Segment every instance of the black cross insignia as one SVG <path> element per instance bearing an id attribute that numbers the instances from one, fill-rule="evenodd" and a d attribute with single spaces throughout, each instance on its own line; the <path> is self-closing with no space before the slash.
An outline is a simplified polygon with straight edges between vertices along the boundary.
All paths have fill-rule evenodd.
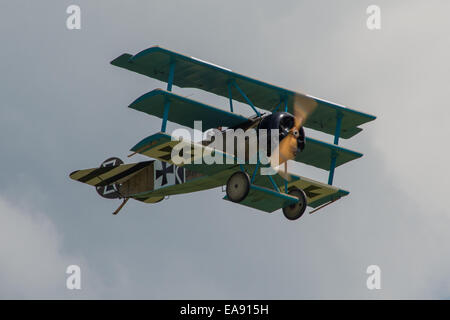
<path id="1" fill-rule="evenodd" d="M 162 179 L 161 186 L 162 186 L 168 183 L 167 178 L 167 174 L 170 173 L 174 173 L 174 165 L 167 166 L 167 163 L 165 162 L 161 162 L 162 168 L 161 170 L 156 170 L 156 178 L 157 180 L 160 176 L 164 177 Z"/>
<path id="2" fill-rule="evenodd" d="M 180 184 L 184 183 L 184 168 L 182 167 L 175 167 L 176 169 L 175 184 Z"/>
<path id="3" fill-rule="evenodd" d="M 303 190 L 307 196 L 309 198 L 313 198 L 319 195 L 320 195 L 320 193 L 316 193 L 312 191 L 320 190 L 322 188 L 311 185 L 310 186 L 304 189 Z"/>

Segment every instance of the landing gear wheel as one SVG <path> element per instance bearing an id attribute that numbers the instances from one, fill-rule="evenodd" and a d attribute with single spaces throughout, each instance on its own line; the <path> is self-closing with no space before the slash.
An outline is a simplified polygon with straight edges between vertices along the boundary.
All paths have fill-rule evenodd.
<path id="1" fill-rule="evenodd" d="M 288 194 L 299 198 L 299 202 L 296 203 L 283 208 L 283 213 L 286 218 L 290 220 L 295 220 L 301 217 L 305 211 L 306 210 L 307 202 L 305 192 L 299 189 L 291 189 Z"/>
<path id="2" fill-rule="evenodd" d="M 227 198 L 231 201 L 237 203 L 242 201 L 248 195 L 250 188 L 250 180 L 248 174 L 241 171 L 235 173 L 228 179 L 226 189 Z"/>

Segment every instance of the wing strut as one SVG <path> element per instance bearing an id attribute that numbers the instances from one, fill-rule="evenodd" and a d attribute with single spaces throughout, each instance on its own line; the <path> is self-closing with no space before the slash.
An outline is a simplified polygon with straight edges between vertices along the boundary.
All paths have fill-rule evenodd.
<path id="1" fill-rule="evenodd" d="M 255 107 L 252 102 L 242 90 L 237 84 L 235 80 L 233 80 L 235 79 L 231 80 L 232 85 L 238 90 L 241 95 L 246 101 L 253 110 L 254 110 L 258 117 L 262 116 L 260 114 L 260 113 Z"/>
<path id="2" fill-rule="evenodd" d="M 336 125 L 334 139 L 334 145 L 338 145 L 340 135 L 341 131 L 341 126 L 343 115 L 340 111 L 337 111 L 336 118 Z M 331 162 L 329 174 L 328 183 L 330 185 L 332 185 L 334 176 L 334 170 L 335 172 L 337 154 L 333 150 L 331 157 Z"/>
<path id="3" fill-rule="evenodd" d="M 170 106 L 170 99 L 166 98 L 164 106 L 163 120 L 162 121 L 161 131 L 164 132 L 166 131 L 166 128 L 168 117 Z M 172 86 L 174 77 L 175 65 L 175 61 L 170 62 L 169 76 L 167 84 L 167 91 L 172 91 Z"/>
<path id="4" fill-rule="evenodd" d="M 232 91 L 231 82 L 228 82 L 228 90 L 229 100 L 230 108 L 230 112 L 233 112 L 233 104 Z"/>

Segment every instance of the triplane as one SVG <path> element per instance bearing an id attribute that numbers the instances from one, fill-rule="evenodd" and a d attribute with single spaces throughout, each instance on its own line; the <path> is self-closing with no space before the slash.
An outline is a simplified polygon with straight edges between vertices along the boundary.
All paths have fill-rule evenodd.
<path id="1" fill-rule="evenodd" d="M 161 130 L 137 143 L 131 150 L 135 154 L 141 154 L 154 159 L 125 165 L 119 158 L 111 158 L 104 161 L 99 168 L 79 170 L 69 174 L 72 179 L 94 186 L 101 196 L 110 199 L 122 198 L 123 202 L 113 214 L 117 214 L 130 198 L 147 203 L 156 203 L 171 195 L 190 193 L 222 186 L 226 186 L 226 200 L 266 212 L 273 212 L 281 208 L 286 218 L 295 220 L 302 216 L 307 206 L 314 208 L 313 213 L 350 193 L 332 185 L 335 168 L 362 156 L 362 154 L 338 146 L 339 138 L 349 139 L 362 130 L 359 126 L 376 118 L 376 117 L 307 95 L 285 89 L 241 75 L 223 67 L 155 46 L 135 54 L 123 54 L 110 63 L 114 65 L 167 83 L 167 90 L 156 89 L 136 99 L 129 107 L 162 119 Z M 193 129 L 196 120 L 202 120 L 203 130 L 216 129 L 220 132 L 232 129 L 252 130 L 263 129 L 279 131 L 279 143 L 275 150 L 271 150 L 272 154 L 279 155 L 277 164 L 284 165 L 284 170 L 278 167 L 275 175 L 261 175 L 260 170 L 264 165 L 259 162 L 252 163 L 238 159 L 236 153 L 229 153 L 225 150 L 214 150 L 214 154 L 237 161 L 210 164 L 194 162 L 194 152 L 190 155 L 193 161 L 175 166 L 171 153 L 179 143 L 190 143 L 191 147 L 206 150 L 212 141 L 191 142 L 179 141 L 165 131 L 168 120 Z M 214 107 L 171 92 L 173 85 L 183 88 L 194 88 L 203 90 L 229 99 L 229 111 Z M 328 184 L 290 173 L 286 170 L 289 159 L 329 171 Z M 304 127 L 320 131 L 334 136 L 334 144 L 328 143 L 305 136 Z M 248 104 L 255 114 L 250 118 L 234 113 L 233 101 Z"/>

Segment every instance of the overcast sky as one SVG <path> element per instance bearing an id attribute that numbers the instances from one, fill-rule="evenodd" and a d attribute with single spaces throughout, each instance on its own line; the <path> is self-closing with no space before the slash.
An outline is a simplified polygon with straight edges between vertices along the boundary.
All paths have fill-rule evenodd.
<path id="1" fill-rule="evenodd" d="M 0 298 L 202 298 L 206 299 L 391 298 L 450 298 L 450 214 L 447 200 L 450 183 L 448 168 L 449 109 L 448 104 L 450 1 L 438 1 L 186 1 L 26 1 L 2 1 L 0 13 L 0 93 L 0 142 L 2 167 L 0 175 Z M 293 222 L 285 219 L 280 211 L 268 214 L 224 201 L 220 189 L 179 196 L 151 205 L 131 201 L 118 216 L 111 215 L 120 202 L 100 198 L 93 188 L 70 180 L 68 174 L 77 169 L 95 167 L 112 155 L 124 159 L 136 142 L 160 129 L 160 120 L 126 107 L 137 97 L 165 84 L 108 64 L 123 52 L 136 53 L 155 44 L 230 68 L 237 72 L 338 103 L 377 116 L 377 120 L 364 126 L 364 132 L 341 145 L 364 153 L 364 157 L 337 169 L 334 183 L 351 192 L 349 196 L 318 212 Z M 82 290 L 67 290 L 65 270 L 70 263 L 81 266 Z M 371 31 L 366 28 L 366 7 L 372 3 L 381 7 L 381 30 Z M 225 108 L 226 100 L 194 90 L 174 88 L 175 92 Z M 381 290 L 366 289 L 366 268 L 374 263 L 382 269 Z M 66 9 L 71 3 L 81 6 L 81 30 L 66 29 Z M 326 181 L 326 172 L 305 166 L 294 167 L 299 174 Z M 307 134 L 331 141 L 331 137 L 307 130 Z M 245 115 L 247 110 L 240 105 L 237 111 Z"/>

